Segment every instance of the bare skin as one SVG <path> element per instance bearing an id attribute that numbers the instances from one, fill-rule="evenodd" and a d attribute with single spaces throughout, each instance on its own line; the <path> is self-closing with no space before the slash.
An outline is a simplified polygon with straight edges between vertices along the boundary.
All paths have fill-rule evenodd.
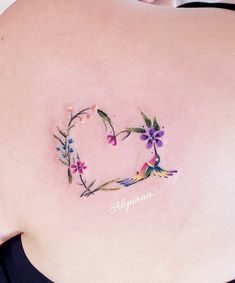
<path id="1" fill-rule="evenodd" d="M 141 1 L 148 4 L 161 5 L 173 7 L 181 5 L 180 4 L 180 3 L 184 4 L 182 3 L 193 2 L 191 1 L 182 1 L 166 0 L 139 0 Z M 215 1 L 217 2 L 224 3 L 228 3 L 235 4 L 235 0 L 222 0 L 220 1 Z M 198 1 L 200 2 L 208 2 L 206 1 Z M 197 1 L 193 1 L 196 2 L 197 2 Z"/>
<path id="2" fill-rule="evenodd" d="M 134 282 L 138 283 L 167 282 L 226 282 L 234 277 L 235 232 L 234 223 L 235 204 L 234 191 L 234 111 L 235 29 L 233 12 L 220 9 L 171 9 L 144 4 L 136 1 L 105 0 L 97 1 L 57 1 L 56 5 L 49 1 L 21 1 L 15 3 L 0 18 L 0 67 L 1 119 L 0 123 L 1 139 L 1 166 L 0 229 L 3 241 L 18 233 L 22 233 L 22 240 L 25 251 L 32 264 L 54 282 Z M 81 188 L 68 183 L 65 168 L 58 161 L 53 134 L 57 126 L 68 121 L 67 104 L 79 109 L 96 104 L 109 113 L 118 129 L 141 124 L 140 108 L 151 115 L 156 114 L 161 125 L 165 127 L 164 147 L 159 150 L 163 167 L 180 171 L 168 180 L 152 177 L 126 190 L 111 192 L 100 192 L 88 198 L 80 198 Z M 106 145 L 103 125 L 92 117 L 84 123 L 78 136 L 84 160 L 88 164 L 87 175 L 89 179 L 97 177 L 99 182 L 115 177 L 127 177 L 138 170 L 143 160 L 148 161 L 150 154 L 143 142 L 133 136 L 130 141 L 114 147 Z M 121 198 L 132 199 L 150 191 L 154 197 L 133 206 L 128 213 L 122 211 L 112 214 L 110 208 Z"/>

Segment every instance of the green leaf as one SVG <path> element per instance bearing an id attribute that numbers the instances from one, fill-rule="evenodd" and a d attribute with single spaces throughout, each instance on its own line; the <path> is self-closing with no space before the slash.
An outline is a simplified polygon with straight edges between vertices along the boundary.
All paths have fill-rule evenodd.
<path id="1" fill-rule="evenodd" d="M 59 142 L 63 145 L 65 145 L 65 144 L 59 137 L 54 134 L 52 135 L 59 141 L 61 141 Z"/>
<path id="2" fill-rule="evenodd" d="M 144 119 L 146 125 L 149 129 L 152 125 L 152 122 L 150 118 L 141 111 L 142 116 Z"/>
<path id="3" fill-rule="evenodd" d="M 58 126 L 57 128 L 61 135 L 65 137 L 66 139 L 67 135 L 67 134 L 61 130 L 60 130 Z"/>
<path id="4" fill-rule="evenodd" d="M 129 131 L 127 131 L 127 134 L 121 139 L 124 140 L 128 137 L 130 136 L 131 132 Z"/>
<path id="5" fill-rule="evenodd" d="M 140 133 L 144 133 L 147 131 L 143 128 L 127 128 L 127 131 L 131 132 Z"/>
<path id="6" fill-rule="evenodd" d="M 107 131 L 107 127 L 106 122 L 103 118 L 102 120 L 104 124 L 106 132 Z"/>
<path id="7" fill-rule="evenodd" d="M 69 183 L 72 183 L 72 178 L 73 178 L 69 167 L 68 169 L 68 175 Z"/>
<path id="8" fill-rule="evenodd" d="M 156 119 L 156 117 L 154 117 L 153 124 L 153 128 L 158 131 L 159 129 L 160 131 L 160 127 Z"/>
<path id="9" fill-rule="evenodd" d="M 104 112 L 102 110 L 98 109 L 97 112 L 101 118 L 105 120 L 106 121 L 111 124 L 111 120 L 108 115 Z"/>
<path id="10" fill-rule="evenodd" d="M 71 125 L 68 129 L 69 132 L 71 129 L 71 128 L 75 127 L 75 124 Z"/>
<path id="11" fill-rule="evenodd" d="M 93 186 L 96 181 L 96 179 L 88 186 L 88 190 L 89 189 Z"/>
<path id="12" fill-rule="evenodd" d="M 64 165 L 69 166 L 69 164 L 64 161 L 65 160 L 59 159 Z"/>

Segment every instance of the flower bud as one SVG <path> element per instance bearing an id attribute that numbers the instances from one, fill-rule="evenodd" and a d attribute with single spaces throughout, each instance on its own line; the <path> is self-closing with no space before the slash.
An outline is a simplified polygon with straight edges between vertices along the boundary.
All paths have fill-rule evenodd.
<path id="1" fill-rule="evenodd" d="M 67 107 L 67 111 L 72 112 L 73 110 L 73 106 L 72 105 L 68 105 Z"/>

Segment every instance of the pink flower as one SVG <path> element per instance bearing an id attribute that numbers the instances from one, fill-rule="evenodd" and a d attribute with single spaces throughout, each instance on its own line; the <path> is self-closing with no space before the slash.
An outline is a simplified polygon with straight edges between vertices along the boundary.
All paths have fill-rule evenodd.
<path id="1" fill-rule="evenodd" d="M 80 161 L 78 161 L 69 167 L 74 170 L 72 172 L 74 175 L 77 171 L 81 174 L 83 174 L 83 170 L 84 170 L 88 167 L 84 165 L 86 164 L 85 163 Z"/>
<path id="2" fill-rule="evenodd" d="M 107 137 L 108 143 L 114 145 L 114 147 L 117 143 L 116 137 L 113 135 L 109 134 Z"/>

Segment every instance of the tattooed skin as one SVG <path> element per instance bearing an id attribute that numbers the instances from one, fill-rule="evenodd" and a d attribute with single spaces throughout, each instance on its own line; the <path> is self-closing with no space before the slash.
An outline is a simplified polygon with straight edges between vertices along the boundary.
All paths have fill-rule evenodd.
<path id="1" fill-rule="evenodd" d="M 68 183 L 72 183 L 74 178 L 78 179 L 80 183 L 78 184 L 84 189 L 80 197 L 94 195 L 95 192 L 100 191 L 112 191 L 127 187 L 144 180 L 152 176 L 158 176 L 167 178 L 177 172 L 177 170 L 165 170 L 159 167 L 160 157 L 156 149 L 163 146 L 162 138 L 164 135 L 164 130 L 159 125 L 155 116 L 154 116 L 153 120 L 141 111 L 141 114 L 144 121 L 144 126 L 140 127 L 133 127 L 127 128 L 119 132 L 115 131 L 112 121 L 109 115 L 95 105 L 84 109 L 74 114 L 74 110 L 72 106 L 68 106 L 67 109 L 70 114 L 70 118 L 66 130 L 63 130 L 57 127 L 58 133 L 53 135 L 60 145 L 55 146 L 58 152 L 61 163 L 67 167 Z M 108 145 L 117 146 L 119 139 L 123 140 L 128 138 L 132 134 L 138 135 L 140 140 L 146 143 L 146 150 L 153 149 L 154 153 L 152 157 L 142 165 L 139 171 L 134 176 L 126 178 L 114 178 L 100 185 L 95 185 L 96 180 L 94 180 L 89 184 L 86 182 L 85 173 L 88 169 L 85 162 L 80 157 L 79 153 L 74 147 L 74 141 L 71 134 L 71 130 L 76 125 L 75 121 L 83 121 L 89 118 L 92 112 L 97 115 L 97 117 L 103 121 L 106 131 L 111 131 L 106 137 Z"/>

